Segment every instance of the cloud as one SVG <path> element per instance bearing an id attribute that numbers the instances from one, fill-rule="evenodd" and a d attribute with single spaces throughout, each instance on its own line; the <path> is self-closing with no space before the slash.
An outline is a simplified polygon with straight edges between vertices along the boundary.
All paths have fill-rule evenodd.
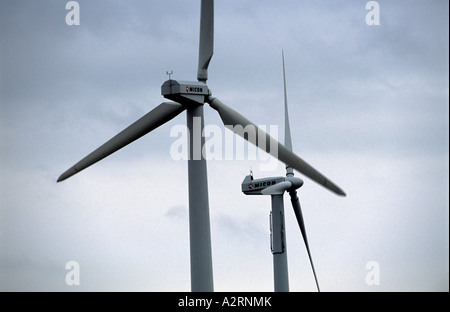
<path id="1" fill-rule="evenodd" d="M 169 208 L 165 214 L 166 217 L 173 219 L 177 219 L 186 221 L 187 219 L 187 211 L 185 206 L 176 206 Z"/>

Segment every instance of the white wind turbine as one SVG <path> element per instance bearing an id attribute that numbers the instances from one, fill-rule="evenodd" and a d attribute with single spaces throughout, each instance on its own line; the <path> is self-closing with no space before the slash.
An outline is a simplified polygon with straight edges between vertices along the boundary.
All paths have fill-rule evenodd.
<path id="1" fill-rule="evenodd" d="M 274 280 L 274 290 L 277 292 L 285 292 L 289 291 L 289 286 L 286 235 L 285 230 L 284 203 L 283 198 L 286 191 L 290 194 L 292 206 L 307 250 L 317 288 L 320 293 L 320 290 L 307 239 L 306 230 L 298 196 L 296 190 L 302 186 L 304 182 L 300 179 L 295 177 L 293 169 L 288 163 L 286 169 L 286 177 L 272 177 L 257 179 L 255 180 L 252 173 L 244 179 L 241 186 L 243 192 L 247 195 L 271 195 L 271 201 L 272 209 L 270 215 L 271 245 L 271 249 L 273 256 Z M 292 151 L 292 143 L 289 120 L 285 71 L 284 53 L 282 53 L 284 92 L 285 130 L 285 145 L 288 150 Z"/>
<path id="2" fill-rule="evenodd" d="M 203 105 L 207 103 L 218 112 L 224 124 L 248 141 L 266 151 L 331 191 L 339 195 L 346 195 L 340 188 L 288 149 L 260 129 L 253 136 L 235 129 L 258 129 L 253 123 L 214 97 L 206 84 L 209 64 L 213 55 L 214 31 L 214 0 L 201 0 L 200 34 L 197 81 L 178 81 L 170 79 L 161 86 L 162 96 L 174 102 L 164 102 L 125 129 L 63 173 L 56 181 L 61 182 L 113 153 L 169 121 L 186 110 L 189 133 L 188 187 L 189 191 L 190 264 L 191 268 L 191 291 L 214 291 L 211 246 L 210 225 L 206 160 L 204 158 L 201 151 L 204 141 L 202 134 L 204 128 Z M 271 142 L 270 146 L 276 146 L 278 151 L 268 151 L 265 144 L 258 143 Z"/>

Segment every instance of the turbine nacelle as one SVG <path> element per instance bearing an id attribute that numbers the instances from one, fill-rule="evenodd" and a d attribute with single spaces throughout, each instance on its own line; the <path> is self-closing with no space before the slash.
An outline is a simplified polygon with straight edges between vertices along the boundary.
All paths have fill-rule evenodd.
<path id="1" fill-rule="evenodd" d="M 210 92 L 208 86 L 204 82 L 198 81 L 179 81 L 170 79 L 163 83 L 161 87 L 161 94 L 166 98 L 179 103 L 183 105 L 188 106 L 192 105 L 194 106 L 203 105 L 206 101 L 206 99 L 210 96 Z"/>
<path id="2" fill-rule="evenodd" d="M 282 194 L 286 191 L 294 190 L 300 188 L 304 182 L 300 178 L 292 177 L 272 177 L 257 179 L 253 179 L 253 175 L 247 175 L 241 185 L 242 192 L 247 195 L 269 195 Z"/>

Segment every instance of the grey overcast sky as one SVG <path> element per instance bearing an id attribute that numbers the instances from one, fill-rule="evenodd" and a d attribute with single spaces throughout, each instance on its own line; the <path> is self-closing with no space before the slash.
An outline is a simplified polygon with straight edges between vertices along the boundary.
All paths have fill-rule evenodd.
<path id="1" fill-rule="evenodd" d="M 170 135 L 173 128 L 185 124 L 185 114 L 66 181 L 56 184 L 56 178 L 66 169 L 163 101 L 159 88 L 167 78 L 166 71 L 173 70 L 173 79 L 196 80 L 200 1 L 80 0 L 80 26 L 66 25 L 66 0 L 0 0 L 0 291 L 190 291 L 187 198 L 187 163 L 171 158 L 171 148 L 178 138 Z M 323 291 L 449 291 L 449 2 L 445 0 L 380 0 L 380 25 L 366 25 L 366 0 L 271 1 L 228 0 L 215 2 L 215 53 L 210 66 L 208 84 L 214 95 L 258 125 L 279 125 L 279 140 L 283 139 L 283 95 L 281 51 L 285 52 L 291 127 L 294 151 L 344 189 L 349 196 L 341 199 L 306 178 L 299 192 L 317 275 Z M 269 237 L 270 197 L 246 197 L 239 189 L 242 181 L 252 167 L 256 178 L 285 175 L 282 163 L 270 173 L 261 169 L 262 160 L 213 160 L 208 162 L 214 280 L 216 291 L 273 291 L 273 276 Z M 286 195 L 285 206 L 290 285 L 291 291 L 315 291 L 314 279 L 295 218 Z M 80 265 L 80 286 L 67 286 L 65 265 L 72 260 Z M 226 133 L 216 112 L 205 105 L 206 124 L 219 126 Z M 369 285 L 365 279 L 375 272 L 369 265 L 374 262 L 379 266 L 379 285 Z"/>

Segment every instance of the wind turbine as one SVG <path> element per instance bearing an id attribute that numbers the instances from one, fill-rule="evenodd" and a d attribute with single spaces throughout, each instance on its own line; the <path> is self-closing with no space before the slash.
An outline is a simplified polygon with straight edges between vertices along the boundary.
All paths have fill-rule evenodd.
<path id="1" fill-rule="evenodd" d="M 301 179 L 294 177 L 293 167 L 288 164 L 286 167 L 286 177 L 272 177 L 259 179 L 255 180 L 252 173 L 244 179 L 241 186 L 243 192 L 247 195 L 271 195 L 271 203 L 272 207 L 270 215 L 271 245 L 271 249 L 273 256 L 274 278 L 274 290 L 277 292 L 285 292 L 289 291 L 288 267 L 285 229 L 284 204 L 283 198 L 285 191 L 289 192 L 293 208 L 308 254 L 318 291 L 320 292 L 319 285 L 311 255 L 307 238 L 305 225 L 296 189 L 300 188 L 305 183 Z M 285 71 L 284 51 L 282 53 L 284 92 L 285 128 L 285 145 L 288 150 L 292 152 L 292 143 L 289 120 Z"/>
<path id="2" fill-rule="evenodd" d="M 61 182 L 113 153 L 136 140 L 169 121 L 186 110 L 187 114 L 187 126 L 189 131 L 188 142 L 189 149 L 188 172 L 190 249 L 191 283 L 191 291 L 214 291 L 211 247 L 210 224 L 206 159 L 202 155 L 204 121 L 203 106 L 206 102 L 218 112 L 224 124 L 248 141 L 268 152 L 266 145 L 261 143 L 269 141 L 276 145 L 277 151 L 269 151 L 272 155 L 338 195 L 345 194 L 340 188 L 299 157 L 272 138 L 263 131 L 259 129 L 253 137 L 244 132 L 235 130 L 241 128 L 258 128 L 253 123 L 214 97 L 206 84 L 208 77 L 208 68 L 213 55 L 214 35 L 214 0 L 201 0 L 200 32 L 197 81 L 179 81 L 170 79 L 162 84 L 161 90 L 162 96 L 174 102 L 164 102 L 125 129 L 63 173 L 56 181 Z"/>

